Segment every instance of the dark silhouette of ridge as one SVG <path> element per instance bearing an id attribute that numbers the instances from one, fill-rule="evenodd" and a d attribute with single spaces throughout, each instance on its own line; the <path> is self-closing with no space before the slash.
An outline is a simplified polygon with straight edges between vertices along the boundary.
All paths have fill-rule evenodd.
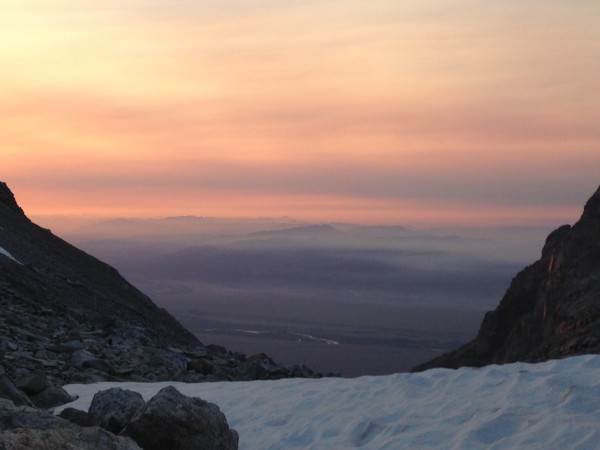
<path id="1" fill-rule="evenodd" d="M 311 225 L 266 231 L 253 232 L 246 235 L 250 237 L 304 237 L 308 238 L 312 237 L 329 236 L 337 234 L 342 234 L 340 231 L 330 225 L 324 224 L 320 225 Z"/>
<path id="2" fill-rule="evenodd" d="M 24 266 L 19 268 L 6 263 L 3 268 L 4 273 L 13 272 L 15 268 L 22 272 L 23 282 L 30 279 L 32 291 L 39 287 L 51 292 L 56 290 L 56 297 L 41 295 L 36 299 L 42 303 L 57 304 L 88 315 L 93 319 L 104 320 L 108 317 L 114 317 L 145 328 L 149 338 L 153 337 L 167 339 L 173 343 L 199 344 L 197 339 L 164 310 L 155 306 L 152 301 L 120 276 L 115 269 L 57 237 L 48 230 L 38 226 L 29 220 L 17 203 L 11 191 L 5 183 L 0 183 L 0 245 L 12 254 Z"/>
<path id="3" fill-rule="evenodd" d="M 436 367 L 457 368 L 463 366 L 480 366 L 521 361 L 536 362 L 583 354 L 600 353 L 600 186 L 586 204 L 580 220 L 572 226 L 564 224 L 549 235 L 543 248 L 541 258 L 517 274 L 497 308 L 486 314 L 476 338 L 457 350 L 443 355 L 416 367 L 412 371 L 420 371 Z"/>
<path id="4" fill-rule="evenodd" d="M 0 182 L 0 204 L 9 209 L 15 212 L 24 216 L 25 215 L 22 209 L 19 207 L 13 194 L 10 190 L 5 182 Z"/>

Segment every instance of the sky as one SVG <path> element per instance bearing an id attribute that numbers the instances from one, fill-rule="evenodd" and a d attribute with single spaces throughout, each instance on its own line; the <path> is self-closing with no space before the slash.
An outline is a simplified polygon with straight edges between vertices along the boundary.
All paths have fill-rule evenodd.
<path id="1" fill-rule="evenodd" d="M 234 217 L 289 216 L 304 220 L 417 225 L 551 225 L 576 221 L 587 198 L 597 189 L 600 178 L 600 25 L 600 3 L 596 0 L 546 1 L 336 0 L 275 1 L 93 0 L 0 0 L 0 179 L 7 182 L 28 215 L 164 216 L 185 215 Z"/>

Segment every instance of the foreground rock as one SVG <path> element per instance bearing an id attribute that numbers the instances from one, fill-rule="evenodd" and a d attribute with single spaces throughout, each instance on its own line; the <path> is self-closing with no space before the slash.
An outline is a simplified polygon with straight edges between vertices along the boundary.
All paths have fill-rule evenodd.
<path id="1" fill-rule="evenodd" d="M 120 433 L 129 422 L 135 413 L 144 406 L 145 402 L 140 394 L 132 391 L 119 388 L 112 388 L 107 390 L 101 391 L 95 394 L 88 411 L 92 423 L 116 434 Z"/>
<path id="2" fill-rule="evenodd" d="M 0 448 L 7 450 L 29 450 L 33 449 L 56 450 L 141 450 L 130 438 L 116 436 L 98 427 L 81 428 L 70 422 L 40 410 L 24 406 L 18 407 L 8 400 L 0 399 Z"/>
<path id="3" fill-rule="evenodd" d="M 229 428 L 225 416 L 216 405 L 197 398 L 190 398 L 180 394 L 174 387 L 166 387 L 160 391 L 144 406 L 138 410 L 122 433 L 133 438 L 144 450 L 161 450 L 165 449 L 178 450 L 210 449 L 215 450 L 234 450 L 238 448 L 238 435 L 236 431 Z"/>
<path id="4" fill-rule="evenodd" d="M 513 280 L 508 290 L 496 310 L 486 314 L 476 339 L 457 350 L 434 359 L 413 369 L 418 371 L 436 367 L 456 368 L 463 366 L 479 366 L 520 361 L 537 362 L 570 356 L 600 352 L 600 187 L 586 204 L 580 220 L 573 226 L 565 225 L 552 232 L 548 237 L 539 260 L 519 273 Z"/>
<path id="5" fill-rule="evenodd" d="M 118 388 L 113 388 L 96 393 L 87 412 L 67 408 L 57 417 L 46 411 L 26 406 L 17 406 L 10 400 L 0 397 L 0 450 L 40 449 L 116 449 L 175 450 L 234 450 L 238 448 L 238 433 L 229 428 L 226 418 L 217 405 L 199 399 L 184 396 L 173 387 L 161 389 L 147 404 L 139 393 Z M 128 436 L 132 439 L 117 438 L 116 435 Z"/>
<path id="6" fill-rule="evenodd" d="M 61 386 L 55 385 L 50 385 L 42 391 L 30 397 L 36 407 L 46 409 L 48 409 L 68 403 L 75 400 L 75 399 L 66 392 Z"/>
<path id="7" fill-rule="evenodd" d="M 2 365 L 0 365 L 0 399 L 5 399 L 9 400 L 18 406 L 35 406 L 39 408 L 47 409 L 68 403 L 77 399 L 70 395 L 60 386 L 50 384 L 44 372 L 38 372 L 28 376 L 20 380 L 16 383 L 6 374 Z"/>
<path id="8" fill-rule="evenodd" d="M 21 405 L 34 406 L 31 400 L 24 392 L 19 389 L 9 377 L 9 376 L 4 373 L 4 369 L 0 365 L 0 399 L 4 399 L 9 400 L 16 405 L 21 406 Z"/>

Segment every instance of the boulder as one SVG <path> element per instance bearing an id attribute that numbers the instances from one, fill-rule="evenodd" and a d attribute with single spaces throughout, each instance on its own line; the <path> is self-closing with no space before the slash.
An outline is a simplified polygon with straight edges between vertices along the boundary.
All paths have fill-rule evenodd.
<path id="1" fill-rule="evenodd" d="M 193 450 L 198 449 L 229 450 L 238 448 L 238 435 L 236 431 L 229 428 L 226 418 L 217 405 L 210 403 L 198 398 L 185 397 L 170 385 L 160 391 L 140 409 L 136 413 L 121 434 L 132 437 L 138 444 L 146 450 Z"/>
<path id="2" fill-rule="evenodd" d="M 39 370 L 17 381 L 16 386 L 27 394 L 29 395 L 36 394 L 42 391 L 47 388 L 50 384 L 47 377 L 45 372 L 43 370 Z"/>
<path id="3" fill-rule="evenodd" d="M 66 353 L 70 354 L 76 351 L 84 349 L 83 341 L 78 340 L 71 340 L 71 341 L 60 343 L 51 349 L 61 353 Z"/>
<path id="4" fill-rule="evenodd" d="M 185 355 L 166 350 L 156 349 L 150 359 L 148 364 L 152 367 L 158 367 L 166 370 L 174 374 L 176 374 L 187 370 L 188 364 L 188 359 Z"/>
<path id="5" fill-rule="evenodd" d="M 33 406 L 33 404 L 29 398 L 24 392 L 17 388 L 11 379 L 5 374 L 0 374 L 0 399 L 6 399 L 12 401 L 16 405 L 24 405 Z"/>
<path id="6" fill-rule="evenodd" d="M 308 367 L 305 365 L 294 365 L 291 370 L 291 376 L 293 377 L 302 378 L 306 378 L 315 377 L 315 373 Z"/>
<path id="7" fill-rule="evenodd" d="M 60 412 L 58 416 L 71 422 L 82 427 L 88 427 L 94 425 L 91 417 L 88 412 L 82 411 L 71 407 L 67 407 Z"/>
<path id="8" fill-rule="evenodd" d="M 135 442 L 130 439 L 115 436 L 100 428 L 97 427 L 93 428 L 80 428 L 75 431 L 67 428 L 63 428 L 47 430 L 33 429 L 25 429 L 9 430 L 0 434 L 0 448 L 4 450 L 30 450 L 34 449 L 53 450 L 142 450 Z"/>
<path id="9" fill-rule="evenodd" d="M 35 406 L 46 409 L 72 402 L 78 398 L 72 396 L 60 386 L 56 385 L 50 385 L 42 391 L 30 397 Z"/>
<path id="10" fill-rule="evenodd" d="M 137 410 L 144 406 L 145 402 L 139 393 L 119 388 L 111 388 L 96 393 L 93 398 L 88 412 L 93 424 L 97 425 L 107 430 L 117 434 L 124 428 Z"/>
<path id="11" fill-rule="evenodd" d="M 130 438 L 116 436 L 98 427 L 82 428 L 68 421 L 44 411 L 24 406 L 18 407 L 8 400 L 0 399 L 0 449 L 13 450 L 28 450 L 33 449 L 56 450 L 141 450 Z"/>
<path id="12" fill-rule="evenodd" d="M 203 358 L 192 359 L 188 364 L 188 370 L 193 370 L 198 373 L 203 375 L 207 375 L 213 372 L 213 366 L 211 362 Z"/>
<path id="13" fill-rule="evenodd" d="M 111 371 L 111 367 L 104 361 L 100 359 L 95 356 L 90 352 L 86 350 L 76 350 L 71 356 L 71 363 L 76 367 L 85 369 L 88 368 L 97 370 L 104 373 L 108 373 Z"/>

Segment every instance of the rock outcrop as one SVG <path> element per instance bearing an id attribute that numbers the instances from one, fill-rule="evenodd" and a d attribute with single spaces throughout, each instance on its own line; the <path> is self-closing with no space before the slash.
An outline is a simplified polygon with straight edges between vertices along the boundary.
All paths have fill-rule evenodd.
<path id="1" fill-rule="evenodd" d="M 210 403 L 198 398 L 192 398 L 184 396 L 173 387 L 169 386 L 159 391 L 156 395 L 137 411 L 121 434 L 132 437 L 144 450 L 161 450 L 165 449 L 176 450 L 204 449 L 223 450 L 234 450 L 238 448 L 238 435 L 236 431 L 229 428 L 226 418 L 217 405 Z"/>
<path id="2" fill-rule="evenodd" d="M 146 405 L 140 393 L 118 388 L 112 388 L 107 390 L 101 391 L 95 394 L 89 408 L 88 413 L 93 424 L 97 425 L 116 434 L 120 433 L 127 425 L 137 410 Z"/>
<path id="3" fill-rule="evenodd" d="M 56 450 L 140 450 L 139 446 L 130 438 L 121 436 L 116 436 L 98 427 L 89 427 L 83 428 L 47 412 L 25 406 L 16 407 L 10 400 L 0 399 L 0 448 L 8 450 L 28 450 L 33 449 Z"/>
<path id="4" fill-rule="evenodd" d="M 98 426 L 116 435 L 129 436 L 144 450 L 202 450 L 206 449 L 217 450 L 237 450 L 239 438 L 237 432 L 229 427 L 227 420 L 217 405 L 205 401 L 199 398 L 188 397 L 182 394 L 174 387 L 168 386 L 159 391 L 155 396 L 146 403 L 139 393 L 118 388 L 114 388 L 96 393 L 87 413 L 71 408 L 64 409 L 58 416 L 82 427 Z"/>
<path id="5" fill-rule="evenodd" d="M 456 351 L 441 356 L 412 369 L 418 371 L 436 367 L 456 368 L 463 366 L 479 366 L 520 361 L 535 362 L 589 353 L 600 353 L 600 187 L 586 204 L 580 220 L 573 226 L 563 225 L 548 236 L 539 260 L 516 275 L 496 310 L 486 313 L 476 338 Z"/>
<path id="6" fill-rule="evenodd" d="M 5 374 L 0 365 L 0 399 L 4 399 L 9 400 L 13 403 L 18 406 L 26 405 L 27 406 L 34 406 L 31 400 L 23 391 L 19 389 L 9 377 Z"/>
<path id="7" fill-rule="evenodd" d="M 219 346 L 205 346 L 163 309 L 158 308 L 150 299 L 121 277 L 115 269 L 76 248 L 33 223 L 27 218 L 5 183 L 0 183 L 0 364 L 17 385 L 43 372 L 51 385 L 105 381 L 156 381 L 173 380 L 190 382 L 232 380 L 272 379 L 296 376 L 312 376 L 311 372 L 299 367 L 285 368 L 274 363 L 268 357 L 248 358 L 243 354 L 231 352 Z"/>
<path id="8" fill-rule="evenodd" d="M 17 214 L 24 216 L 24 211 L 19 206 L 13 194 L 8 187 L 6 183 L 0 181 L 0 205 L 3 205 Z"/>

